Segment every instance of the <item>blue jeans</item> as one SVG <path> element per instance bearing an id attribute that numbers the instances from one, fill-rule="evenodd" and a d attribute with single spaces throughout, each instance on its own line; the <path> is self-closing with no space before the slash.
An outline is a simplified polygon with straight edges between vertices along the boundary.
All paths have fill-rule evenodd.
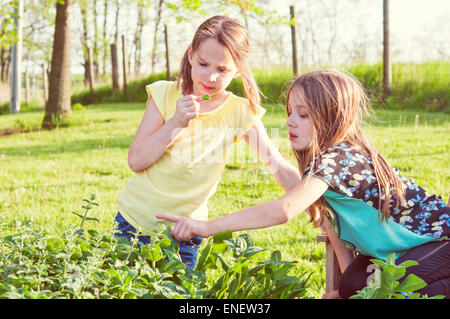
<path id="1" fill-rule="evenodd" d="M 183 263 L 192 271 L 197 263 L 198 251 L 199 246 L 203 239 L 204 238 L 199 237 L 195 237 L 188 241 L 183 241 L 179 242 L 180 245 L 179 254 Z M 129 240 L 133 239 L 135 236 L 136 229 L 126 221 L 122 215 L 118 212 L 115 218 L 117 224 L 117 230 L 121 233 L 115 233 L 114 237 L 125 237 Z M 138 236 L 139 243 L 142 245 L 149 244 L 151 239 L 150 236 Z"/>

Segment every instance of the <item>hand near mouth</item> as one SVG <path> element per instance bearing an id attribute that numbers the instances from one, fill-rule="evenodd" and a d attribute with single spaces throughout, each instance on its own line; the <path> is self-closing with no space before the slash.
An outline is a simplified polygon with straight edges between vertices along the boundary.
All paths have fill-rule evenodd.
<path id="1" fill-rule="evenodd" d="M 177 125 L 177 126 L 182 128 L 188 126 L 190 121 L 195 118 L 199 115 L 200 106 L 200 102 L 202 102 L 202 96 L 187 95 L 183 96 L 177 100 L 177 104 L 175 112 L 171 119 L 173 119 Z"/>

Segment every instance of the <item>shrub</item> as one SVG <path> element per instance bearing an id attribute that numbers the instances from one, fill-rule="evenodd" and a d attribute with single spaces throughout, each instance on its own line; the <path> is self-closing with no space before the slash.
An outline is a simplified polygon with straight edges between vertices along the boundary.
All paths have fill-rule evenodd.
<path id="1" fill-rule="evenodd" d="M 243 234 L 235 238 L 229 233 L 221 233 L 209 239 L 203 249 L 200 250 L 197 268 L 191 273 L 178 256 L 179 244 L 170 237 L 170 228 L 162 229 L 152 240 L 150 244 L 140 246 L 136 240 L 130 241 L 125 238 L 116 238 L 113 231 L 102 233 L 94 229 L 83 230 L 83 224 L 96 218 L 87 217 L 88 211 L 99 204 L 94 202 L 95 194 L 89 199 L 84 199 L 84 214 L 74 213 L 82 219 L 80 227 L 71 226 L 60 236 L 52 236 L 30 221 L 23 222 L 15 230 L 9 227 L 6 218 L 0 216 L 0 298 L 70 298 L 85 299 L 138 298 L 161 299 L 184 298 L 299 298 L 305 296 L 309 277 L 288 275 L 295 263 L 282 260 L 280 251 L 273 251 L 269 258 L 261 261 L 259 257 L 265 257 L 268 250 L 255 246 L 249 235 Z M 216 268 L 218 280 L 209 278 L 207 272 Z M 234 256 L 225 257 L 226 250 Z"/>
<path id="2" fill-rule="evenodd" d="M 399 265 L 395 265 L 395 253 L 391 253 L 384 261 L 377 259 L 370 259 L 377 266 L 373 279 L 369 282 L 368 286 L 357 292 L 358 293 L 350 298 L 353 299 L 426 299 L 428 298 L 427 294 L 423 295 L 416 291 L 425 287 L 426 283 L 420 278 L 413 274 L 409 274 L 400 284 L 398 280 L 404 277 L 407 267 L 418 265 L 417 261 L 409 260 L 404 262 Z M 445 296 L 434 296 L 433 299 L 441 299 Z"/>

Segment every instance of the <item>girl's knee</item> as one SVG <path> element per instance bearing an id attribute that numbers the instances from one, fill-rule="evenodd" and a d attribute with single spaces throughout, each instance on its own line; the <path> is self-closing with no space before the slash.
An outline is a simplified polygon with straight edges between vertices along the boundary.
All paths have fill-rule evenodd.
<path id="1" fill-rule="evenodd" d="M 439 280 L 429 284 L 421 290 L 420 291 L 421 294 L 427 294 L 429 298 L 430 297 L 441 295 L 445 296 L 445 299 L 450 299 L 450 278 L 444 278 L 446 279 Z"/>
<path id="2" fill-rule="evenodd" d="M 342 277 L 340 281 L 339 282 L 339 289 L 338 287 L 339 294 L 341 298 L 347 299 L 354 295 L 360 290 L 364 288 L 367 284 L 365 280 L 367 277 L 364 279 L 359 278 L 352 276 L 348 276 L 346 277 Z"/>
<path id="3" fill-rule="evenodd" d="M 358 290 L 360 290 L 367 286 L 368 282 L 370 280 L 369 276 L 373 273 L 374 269 L 370 266 L 373 265 L 369 260 L 371 257 L 360 255 L 358 255 L 352 263 L 348 267 L 344 272 L 339 283 L 339 295 L 343 298 L 348 298 L 356 294 Z"/>

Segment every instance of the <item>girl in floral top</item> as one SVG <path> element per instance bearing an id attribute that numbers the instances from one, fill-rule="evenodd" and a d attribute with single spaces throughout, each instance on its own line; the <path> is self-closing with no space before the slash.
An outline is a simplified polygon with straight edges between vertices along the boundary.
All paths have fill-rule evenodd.
<path id="1" fill-rule="evenodd" d="M 320 70 L 303 74 L 296 79 L 288 90 L 287 105 L 289 137 L 303 177 L 299 185 L 278 199 L 257 205 L 229 215 L 205 222 L 169 215 L 156 216 L 177 223 L 171 233 L 176 239 L 185 240 L 195 236 L 207 237 L 223 230 L 235 231 L 268 227 L 287 222 L 303 211 L 307 212 L 315 226 L 320 227 L 326 232 L 338 258 L 340 268 L 343 273 L 338 290 L 324 296 L 330 298 L 348 298 L 366 285 L 372 270 L 370 258 L 384 259 L 394 251 L 398 263 L 408 260 L 416 260 L 420 265 L 408 267 L 405 277 L 410 273 L 414 273 L 426 282 L 427 286 L 420 291 L 430 296 L 439 295 L 450 297 L 450 245 L 448 238 L 450 231 L 450 209 L 438 195 L 432 195 L 391 167 L 380 153 L 371 146 L 361 130 L 360 121 L 369 108 L 367 96 L 358 81 L 352 76 L 333 70 Z"/>

